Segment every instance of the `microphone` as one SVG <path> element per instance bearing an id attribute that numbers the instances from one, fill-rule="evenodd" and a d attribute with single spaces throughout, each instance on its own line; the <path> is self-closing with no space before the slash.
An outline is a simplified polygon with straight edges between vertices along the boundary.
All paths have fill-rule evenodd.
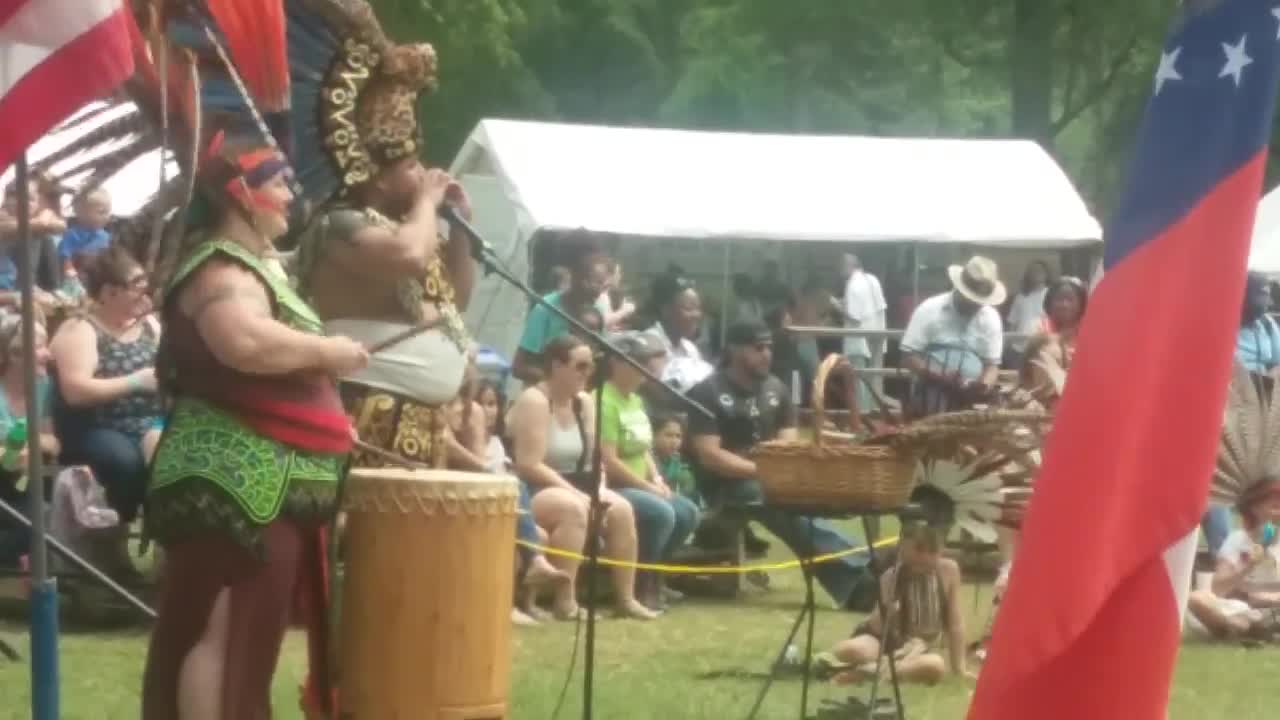
<path id="1" fill-rule="evenodd" d="M 451 228 L 459 228 L 469 237 L 472 257 L 483 264 L 494 252 L 492 246 L 487 243 L 475 228 L 468 223 L 457 206 L 449 202 L 445 202 L 437 207 L 437 216 L 448 222 Z"/>

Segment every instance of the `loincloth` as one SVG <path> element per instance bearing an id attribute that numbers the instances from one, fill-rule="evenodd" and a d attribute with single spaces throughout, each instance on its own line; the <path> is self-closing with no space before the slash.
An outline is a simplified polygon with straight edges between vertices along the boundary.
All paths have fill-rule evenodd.
<path id="1" fill-rule="evenodd" d="M 340 388 L 344 404 L 353 422 L 361 441 L 406 459 L 439 468 L 445 467 L 446 461 L 445 429 L 446 419 L 443 405 L 426 405 L 397 394 L 351 382 L 343 382 Z M 392 465 L 387 459 L 357 448 L 351 455 L 351 467 L 381 467 Z"/>

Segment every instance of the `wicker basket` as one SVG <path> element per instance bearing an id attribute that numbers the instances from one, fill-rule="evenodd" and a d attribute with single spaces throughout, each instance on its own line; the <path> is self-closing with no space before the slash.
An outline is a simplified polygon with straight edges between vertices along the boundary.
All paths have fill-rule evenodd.
<path id="1" fill-rule="evenodd" d="M 813 389 L 814 425 L 812 441 L 773 440 L 758 445 L 753 452 L 765 498 L 769 505 L 834 510 L 888 511 L 904 507 L 908 502 L 914 483 L 915 456 L 908 450 L 885 445 L 862 445 L 850 434 L 830 435 L 825 425 L 825 392 L 828 379 L 843 375 L 846 399 L 849 409 L 849 430 L 854 434 L 859 425 L 859 414 L 855 397 L 856 379 L 853 368 L 843 356 L 834 354 L 827 357 L 817 371 Z"/>

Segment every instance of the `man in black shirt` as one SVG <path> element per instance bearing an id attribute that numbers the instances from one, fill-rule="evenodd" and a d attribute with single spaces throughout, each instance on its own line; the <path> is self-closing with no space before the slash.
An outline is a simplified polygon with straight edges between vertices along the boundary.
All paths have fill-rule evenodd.
<path id="1" fill-rule="evenodd" d="M 689 391 L 689 396 L 714 413 L 714 419 L 692 414 L 689 420 L 693 464 L 702 495 L 712 507 L 751 505 L 763 501 L 755 463 L 746 456 L 750 449 L 761 442 L 777 438 L 793 440 L 796 436 L 796 411 L 786 385 L 770 374 L 772 335 L 765 325 L 747 323 L 731 327 L 726 334 L 725 363 L 712 375 Z M 822 520 L 811 520 L 796 515 L 762 508 L 755 516 L 799 556 L 834 553 L 856 546 Z M 847 605 L 861 586 L 875 587 L 867 566 L 867 554 L 862 552 L 815 566 L 815 575 L 835 601 Z"/>

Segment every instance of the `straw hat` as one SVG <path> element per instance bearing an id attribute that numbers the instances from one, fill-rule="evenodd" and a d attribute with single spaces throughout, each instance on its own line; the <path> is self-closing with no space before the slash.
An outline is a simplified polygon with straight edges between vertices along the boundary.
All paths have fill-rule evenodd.
<path id="1" fill-rule="evenodd" d="M 968 299 L 980 305 L 989 306 L 997 306 L 1003 304 L 1007 296 L 1006 287 L 998 280 L 998 268 L 995 262 L 983 256 L 975 256 L 963 265 L 953 265 L 948 268 L 948 274 L 955 290 Z"/>

